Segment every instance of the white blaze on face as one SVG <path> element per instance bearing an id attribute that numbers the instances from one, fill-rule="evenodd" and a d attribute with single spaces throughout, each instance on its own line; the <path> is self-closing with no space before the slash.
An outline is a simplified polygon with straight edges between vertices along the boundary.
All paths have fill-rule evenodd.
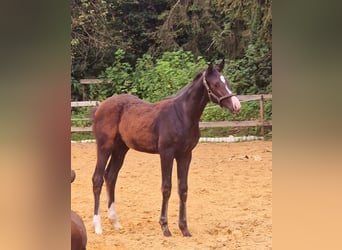
<path id="1" fill-rule="evenodd" d="M 223 75 L 221 75 L 220 78 L 220 80 L 224 83 L 225 87 L 229 94 L 232 94 L 232 91 L 229 89 L 227 83 L 226 85 L 226 81 Z"/>
<path id="2" fill-rule="evenodd" d="M 236 96 L 232 96 L 231 99 L 234 110 L 239 111 L 241 109 L 241 105 L 240 102 Z M 220 79 L 225 85 L 225 87 L 229 94 L 232 94 L 232 91 L 229 89 L 227 83 L 226 85 L 226 81 L 223 75 L 222 76 L 221 74 Z"/>
<path id="3" fill-rule="evenodd" d="M 222 76 L 221 74 L 220 79 L 223 83 L 226 83 L 226 81 L 223 75 Z"/>

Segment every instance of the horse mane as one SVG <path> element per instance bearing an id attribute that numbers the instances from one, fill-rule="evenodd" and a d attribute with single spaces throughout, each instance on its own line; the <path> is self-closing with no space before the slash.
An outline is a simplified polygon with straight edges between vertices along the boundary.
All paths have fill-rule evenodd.
<path id="1" fill-rule="evenodd" d="M 172 99 L 178 97 L 184 93 L 191 87 L 193 83 L 199 79 L 202 75 L 204 71 L 203 69 L 202 71 L 200 71 L 190 83 L 189 83 L 175 94 L 170 96 L 168 96 L 162 99 L 161 101 L 164 100 Z"/>
<path id="2" fill-rule="evenodd" d="M 188 84 L 182 89 L 177 93 L 175 93 L 177 94 L 171 97 L 177 97 L 181 95 L 187 91 L 192 85 L 195 82 L 202 76 L 204 70 L 202 70 L 202 71 L 198 73 L 192 81 L 192 82 Z"/>

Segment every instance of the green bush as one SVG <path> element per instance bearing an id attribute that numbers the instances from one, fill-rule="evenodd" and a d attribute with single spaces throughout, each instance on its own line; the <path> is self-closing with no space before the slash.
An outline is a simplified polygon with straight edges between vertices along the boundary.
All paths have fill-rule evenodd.
<path id="1" fill-rule="evenodd" d="M 134 76 L 136 85 L 135 85 L 138 90 L 139 97 L 151 102 L 158 101 L 168 96 L 174 95 L 186 85 L 191 82 L 198 72 L 205 67 L 206 63 L 202 57 L 195 58 L 191 52 L 180 50 L 172 52 L 165 52 L 162 57 L 157 59 L 154 64 L 152 56 L 146 54 L 142 59 L 138 59 Z"/>
<path id="2" fill-rule="evenodd" d="M 235 92 L 239 94 L 263 94 L 272 92 L 271 86 L 272 76 L 272 62 L 269 49 L 261 44 L 249 44 L 245 54 L 242 58 L 235 60 L 229 60 L 224 70 L 224 74 L 231 82 L 232 87 Z"/>
<path id="3" fill-rule="evenodd" d="M 73 107 L 71 111 L 71 126 L 76 127 L 84 127 L 91 126 L 91 122 L 88 120 L 84 120 L 87 119 L 90 117 L 90 111 L 94 108 L 92 107 Z"/>
<path id="4" fill-rule="evenodd" d="M 241 102 L 241 111 L 237 114 L 231 114 L 227 109 L 223 108 L 211 103 L 207 105 L 201 117 L 201 121 L 238 121 L 251 120 L 255 120 L 259 119 L 260 115 L 260 106 L 259 101 L 251 101 L 247 102 Z M 272 101 L 264 101 L 264 120 L 272 120 Z"/>

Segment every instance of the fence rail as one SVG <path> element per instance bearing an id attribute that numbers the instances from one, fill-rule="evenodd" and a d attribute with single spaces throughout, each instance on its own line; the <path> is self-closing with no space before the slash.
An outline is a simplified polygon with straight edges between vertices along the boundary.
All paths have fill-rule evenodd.
<path id="1" fill-rule="evenodd" d="M 75 102 L 71 102 L 71 107 L 82 107 L 93 106 L 97 106 L 101 103 L 98 101 L 79 101 Z"/>
<path id="2" fill-rule="evenodd" d="M 264 120 L 264 100 L 272 100 L 272 94 L 266 94 L 264 95 L 237 95 L 238 99 L 242 102 L 259 100 L 260 109 L 259 116 L 259 120 L 243 121 L 228 121 L 206 122 L 200 122 L 198 127 L 202 128 L 227 127 L 250 127 L 261 126 L 261 133 L 264 134 L 264 127 L 272 126 L 272 120 Z M 94 107 L 99 105 L 101 103 L 98 101 L 79 101 L 77 102 L 71 102 L 71 107 Z M 92 127 L 75 127 L 71 126 L 71 132 L 88 132 L 92 131 Z M 89 118 L 76 118 L 71 121 L 89 121 Z"/>

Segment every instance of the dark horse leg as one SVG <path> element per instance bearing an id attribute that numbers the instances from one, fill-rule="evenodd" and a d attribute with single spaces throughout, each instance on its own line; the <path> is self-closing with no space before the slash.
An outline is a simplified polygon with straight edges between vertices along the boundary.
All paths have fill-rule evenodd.
<path id="1" fill-rule="evenodd" d="M 173 160 L 174 158 L 172 154 L 165 153 L 161 153 L 160 156 L 161 160 L 162 180 L 162 203 L 160 219 L 159 223 L 160 223 L 164 236 L 171 236 L 171 233 L 168 227 L 168 204 L 171 193 L 172 183 L 171 184 L 172 178 L 172 174 Z"/>
<path id="2" fill-rule="evenodd" d="M 116 146 L 112 153 L 111 159 L 105 172 L 104 176 L 106 185 L 108 200 L 108 217 L 113 221 L 113 225 L 115 229 L 119 229 L 122 228 L 118 220 L 115 207 L 115 187 L 118 175 L 119 172 L 122 166 L 125 156 L 128 150 L 128 148 L 125 144 L 121 143 L 120 145 Z"/>
<path id="3" fill-rule="evenodd" d="M 178 192 L 180 200 L 179 211 L 179 227 L 183 235 L 183 236 L 190 237 L 191 235 L 188 229 L 187 223 L 186 206 L 187 199 L 188 183 L 188 175 L 189 167 L 191 160 L 192 154 L 191 152 L 178 157 L 176 157 L 177 165 L 178 188 Z"/>
<path id="4" fill-rule="evenodd" d="M 107 150 L 101 150 L 99 146 L 98 145 L 97 152 L 97 161 L 95 170 L 92 178 L 93 186 L 94 199 L 95 203 L 94 208 L 94 214 L 93 221 L 95 229 L 96 234 L 102 234 L 101 219 L 100 220 L 99 207 L 99 203 L 100 195 L 102 187 L 104 181 L 103 176 L 104 178 L 104 171 L 109 157 L 111 153 L 111 151 Z"/>

